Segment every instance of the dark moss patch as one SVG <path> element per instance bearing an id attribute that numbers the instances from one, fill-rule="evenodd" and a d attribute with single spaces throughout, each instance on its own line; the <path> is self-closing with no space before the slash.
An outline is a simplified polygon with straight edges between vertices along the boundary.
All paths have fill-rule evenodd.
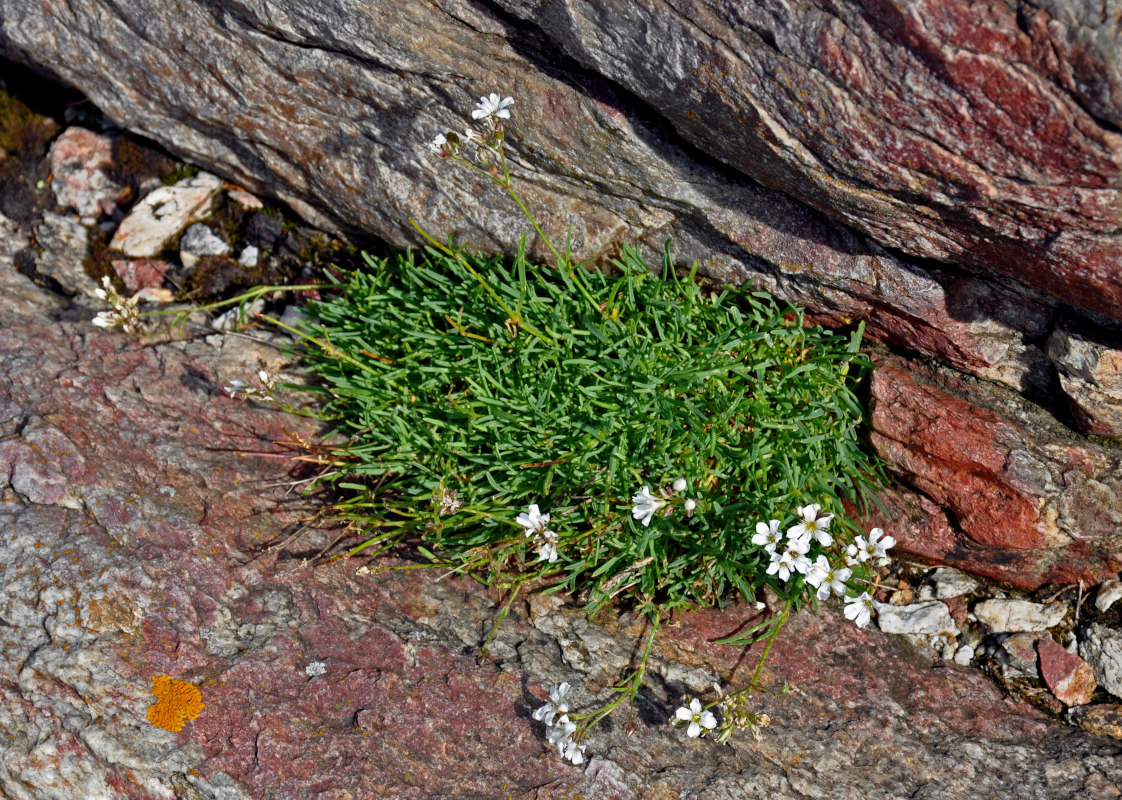
<path id="1" fill-rule="evenodd" d="M 43 209 L 53 208 L 55 204 L 53 194 L 47 183 L 49 172 L 46 156 L 50 140 L 57 134 L 59 127 L 55 121 L 35 111 L 5 88 L 0 87 L 0 213 L 18 222 L 28 222 L 40 215 Z"/>
<path id="2" fill-rule="evenodd" d="M 254 267 L 243 266 L 229 256 L 203 256 L 195 267 L 186 274 L 183 285 L 183 297 L 193 299 L 209 299 L 233 295 L 259 285 L 288 283 L 298 273 L 278 263 L 260 263 Z"/>
<path id="3" fill-rule="evenodd" d="M 140 195 L 142 184 L 156 177 L 166 184 L 169 177 L 175 175 L 183 165 L 165 151 L 152 143 L 139 137 L 126 133 L 119 137 L 115 142 L 114 166 L 110 173 L 110 178 L 120 185 L 132 188 L 135 197 Z"/>

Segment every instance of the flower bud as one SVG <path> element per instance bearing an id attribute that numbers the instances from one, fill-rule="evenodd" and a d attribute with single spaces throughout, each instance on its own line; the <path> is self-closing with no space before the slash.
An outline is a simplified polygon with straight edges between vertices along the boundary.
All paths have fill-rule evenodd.
<path id="1" fill-rule="evenodd" d="M 674 481 L 673 486 L 674 492 L 680 492 L 684 491 L 687 487 L 687 481 L 683 478 L 680 477 Z"/>

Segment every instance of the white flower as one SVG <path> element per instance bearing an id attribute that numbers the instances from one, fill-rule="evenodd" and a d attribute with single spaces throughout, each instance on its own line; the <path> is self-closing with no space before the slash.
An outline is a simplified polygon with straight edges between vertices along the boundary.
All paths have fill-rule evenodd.
<path id="1" fill-rule="evenodd" d="M 577 725 L 571 722 L 566 715 L 561 715 L 556 720 L 554 724 L 550 725 L 546 737 L 547 741 L 553 746 L 557 747 L 559 752 L 564 756 L 564 749 L 571 736 L 577 730 Z"/>
<path id="2" fill-rule="evenodd" d="M 861 537 L 857 537 L 858 548 L 862 553 L 858 556 L 862 561 L 872 559 L 888 560 L 887 550 L 895 546 L 896 540 L 890 536 L 884 536 L 884 531 L 880 527 L 871 529 L 867 542 Z"/>
<path id="3" fill-rule="evenodd" d="M 827 532 L 834 515 L 827 515 L 819 516 L 820 507 L 817 503 L 796 509 L 802 522 L 787 530 L 788 538 L 814 538 L 824 546 L 830 546 L 833 541 L 832 536 Z"/>
<path id="4" fill-rule="evenodd" d="M 513 97 L 508 97 L 500 99 L 500 95 L 496 93 L 492 93 L 488 96 L 482 96 L 476 109 L 472 111 L 472 117 L 477 120 L 495 117 L 503 119 L 510 119 L 510 113 L 506 108 L 514 103 Z"/>
<path id="5" fill-rule="evenodd" d="M 233 379 L 229 385 L 223 388 L 226 394 L 232 398 L 235 397 L 240 393 L 246 390 L 247 384 L 242 379 Z"/>
<path id="6" fill-rule="evenodd" d="M 871 617 L 871 613 L 874 607 L 874 601 L 870 594 L 866 591 L 857 597 L 845 597 L 845 603 L 844 614 L 847 619 L 854 621 L 859 628 L 864 628 L 870 621 Z"/>
<path id="7" fill-rule="evenodd" d="M 688 722 L 687 735 L 691 738 L 697 738 L 706 730 L 711 730 L 717 727 L 716 717 L 709 711 L 703 709 L 699 699 L 693 697 L 688 708 L 684 706 L 677 708 L 675 712 L 675 717 L 683 722 Z"/>
<path id="8" fill-rule="evenodd" d="M 516 518 L 516 522 L 526 530 L 525 534 L 527 537 L 546 532 L 546 530 L 551 518 L 549 514 L 541 514 L 538 504 L 530 504 L 527 509 L 527 512 L 519 514 Z"/>
<path id="9" fill-rule="evenodd" d="M 693 499 L 687 499 L 684 503 L 684 508 L 687 513 L 692 513 L 696 508 L 696 501 Z"/>
<path id="10" fill-rule="evenodd" d="M 782 541 L 782 537 L 779 531 L 780 521 L 773 519 L 767 524 L 759 521 L 756 525 L 756 534 L 752 537 L 751 542 L 756 545 L 763 546 L 769 551 L 767 552 L 774 554 L 776 548 Z"/>
<path id="11" fill-rule="evenodd" d="M 570 689 L 570 684 L 563 682 L 550 688 L 550 700 L 544 705 L 535 710 L 532 714 L 533 719 L 544 722 L 548 726 L 553 726 L 555 716 L 561 715 L 558 721 L 562 726 L 570 724 L 566 715 L 569 708 L 565 698 Z M 577 726 L 573 725 L 572 730 Z"/>
<path id="12" fill-rule="evenodd" d="M 105 328 L 113 328 L 116 324 L 117 316 L 111 311 L 101 311 L 96 314 L 92 321 L 93 326 Z"/>
<path id="13" fill-rule="evenodd" d="M 772 560 L 767 570 L 767 574 L 777 574 L 781 581 L 787 581 L 794 572 L 805 573 L 811 568 L 811 564 L 806 554 L 809 549 L 809 542 L 804 539 L 791 539 L 785 544 L 782 550 L 770 551 Z"/>
<path id="14" fill-rule="evenodd" d="M 845 582 L 852 576 L 852 569 L 832 565 L 824 555 L 819 555 L 816 561 L 806 574 L 806 582 L 817 589 L 816 595 L 818 600 L 822 601 L 828 598 L 832 592 L 838 596 L 843 596 L 846 591 Z"/>
<path id="15" fill-rule="evenodd" d="M 428 145 L 429 149 L 442 157 L 445 153 L 445 149 L 447 142 L 446 136 L 443 134 L 438 134 Z"/>
<path id="16" fill-rule="evenodd" d="M 680 477 L 673 482 L 673 490 L 676 492 L 680 492 L 684 491 L 687 487 L 687 483 L 686 479 Z"/>
<path id="17" fill-rule="evenodd" d="M 558 539 L 557 534 L 547 529 L 535 537 L 534 543 L 538 548 L 539 561 L 545 561 L 549 563 L 555 563 L 558 559 L 558 551 L 556 546 Z"/>
<path id="18" fill-rule="evenodd" d="M 633 495 L 631 499 L 634 505 L 632 512 L 633 518 L 642 522 L 645 527 L 649 526 L 654 514 L 665 505 L 665 501 L 657 498 L 651 495 L 648 486 L 644 485 L 641 490 Z"/>
<path id="19" fill-rule="evenodd" d="M 559 747 L 562 757 L 568 759 L 576 766 L 584 762 L 584 752 L 587 746 L 585 745 L 578 745 L 572 738 L 565 741 L 563 749 Z"/>

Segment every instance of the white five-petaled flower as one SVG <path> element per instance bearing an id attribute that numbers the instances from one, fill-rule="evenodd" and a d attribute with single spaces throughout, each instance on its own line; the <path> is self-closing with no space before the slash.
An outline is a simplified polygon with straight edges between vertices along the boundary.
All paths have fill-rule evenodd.
<path id="1" fill-rule="evenodd" d="M 569 707 L 565 699 L 571 684 L 563 682 L 550 688 L 550 700 L 532 713 L 532 717 L 538 721 L 544 722 L 547 727 L 553 727 L 556 715 L 560 715 L 559 723 L 563 720 L 562 728 L 570 724 L 566 715 Z M 572 730 L 577 726 L 573 725 Z"/>
<path id="2" fill-rule="evenodd" d="M 480 101 L 472 112 L 473 119 L 489 119 L 493 117 L 503 119 L 510 119 L 510 111 L 506 108 L 514 103 L 513 97 L 500 98 L 498 93 L 492 93 L 488 96 L 481 96 Z"/>
<path id="3" fill-rule="evenodd" d="M 648 527 L 655 513 L 665 505 L 665 501 L 651 495 L 648 485 L 644 485 L 641 490 L 635 493 L 631 498 L 633 505 L 632 514 L 634 519 L 639 520 L 644 526 Z"/>
<path id="4" fill-rule="evenodd" d="M 809 541 L 802 539 L 789 539 L 781 549 L 770 551 L 772 560 L 767 569 L 767 574 L 777 574 L 781 581 L 787 581 L 794 572 L 806 574 L 812 565 L 806 555 L 809 549 Z"/>
<path id="5" fill-rule="evenodd" d="M 704 710 L 699 699 L 693 698 L 688 707 L 682 706 L 676 709 L 675 717 L 683 722 L 688 722 L 687 735 L 691 738 L 696 738 L 702 734 L 704 730 L 716 729 L 717 723 L 715 716 L 709 710 Z"/>
<path id="6" fill-rule="evenodd" d="M 776 549 L 782 543 L 782 536 L 779 532 L 780 521 L 773 519 L 769 523 L 757 522 L 756 527 L 756 533 L 751 540 L 752 544 L 765 547 L 768 552 L 774 554 Z"/>
<path id="7" fill-rule="evenodd" d="M 842 597 L 846 591 L 846 581 L 852 576 L 852 569 L 832 565 L 825 555 L 819 555 L 816 561 L 806 574 L 806 582 L 817 589 L 816 596 L 819 601 L 827 599 L 831 593 Z"/>
<path id="8" fill-rule="evenodd" d="M 845 603 L 844 614 L 847 619 L 854 621 L 859 628 L 864 628 L 870 621 L 874 603 L 872 596 L 867 591 L 856 597 L 845 597 Z"/>
<path id="9" fill-rule="evenodd" d="M 549 523 L 551 518 L 550 514 L 541 514 L 538 504 L 530 504 L 527 509 L 527 512 L 521 513 L 516 517 L 516 523 L 526 529 L 525 534 L 527 537 L 545 532 Z"/>
<path id="10" fill-rule="evenodd" d="M 893 536 L 884 536 L 883 530 L 879 528 L 874 528 L 870 531 L 868 539 L 858 535 L 854 544 L 849 545 L 846 550 L 846 562 L 853 567 L 865 561 L 878 560 L 882 565 L 888 561 L 887 551 L 897 543 Z"/>
<path id="11" fill-rule="evenodd" d="M 796 509 L 802 521 L 798 524 L 788 529 L 787 534 L 788 538 L 814 538 L 823 546 L 830 546 L 834 540 L 828 530 L 834 515 L 819 515 L 820 507 L 817 503 Z"/>

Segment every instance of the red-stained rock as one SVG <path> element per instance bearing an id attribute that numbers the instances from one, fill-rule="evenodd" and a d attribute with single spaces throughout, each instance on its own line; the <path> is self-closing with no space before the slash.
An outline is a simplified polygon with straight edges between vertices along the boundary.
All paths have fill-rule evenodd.
<path id="1" fill-rule="evenodd" d="M 1116 542 L 1122 533 L 1122 454 L 1077 438 L 1012 393 L 980 383 L 967 383 L 949 374 L 891 358 L 883 360 L 872 378 L 871 405 L 872 444 L 902 480 L 953 514 L 954 527 L 940 509 L 921 509 L 924 524 L 908 518 L 884 526 L 901 541 L 900 548 L 981 575 L 1008 573 L 1016 585 L 1038 585 L 1045 575 L 1100 580 L 1119 569 Z"/>
<path id="2" fill-rule="evenodd" d="M 168 265 L 165 261 L 149 259 L 118 259 L 112 261 L 112 266 L 129 291 L 133 293 L 137 292 L 144 288 L 160 288 L 166 279 Z"/>
<path id="3" fill-rule="evenodd" d="M 1097 685 L 1093 670 L 1090 665 L 1077 655 L 1069 652 L 1049 637 L 1043 637 L 1037 643 L 1040 670 L 1045 682 L 1056 697 L 1067 706 L 1081 706 L 1090 702 Z"/>

